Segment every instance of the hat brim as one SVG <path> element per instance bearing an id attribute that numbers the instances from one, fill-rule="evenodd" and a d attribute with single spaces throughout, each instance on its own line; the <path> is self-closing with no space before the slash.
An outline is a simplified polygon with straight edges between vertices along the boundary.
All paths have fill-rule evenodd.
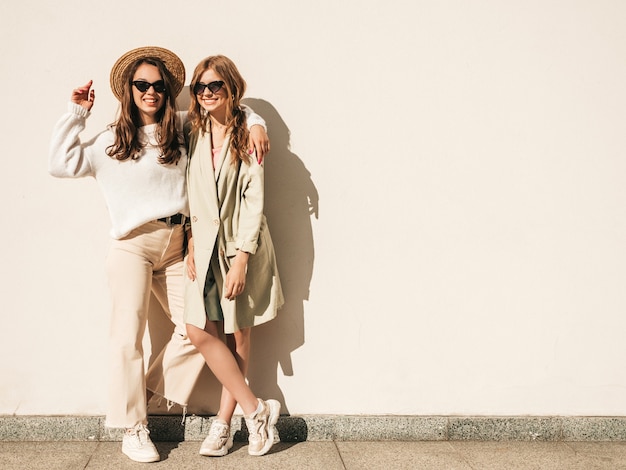
<path id="1" fill-rule="evenodd" d="M 134 49 L 121 56 L 112 67 L 110 77 L 110 85 L 113 93 L 118 100 L 122 101 L 125 80 L 127 71 L 137 60 L 147 58 L 156 58 L 162 61 L 172 77 L 175 96 L 176 98 L 183 89 L 185 80 L 185 68 L 180 58 L 175 54 L 167 49 L 154 46 L 147 46 Z"/>

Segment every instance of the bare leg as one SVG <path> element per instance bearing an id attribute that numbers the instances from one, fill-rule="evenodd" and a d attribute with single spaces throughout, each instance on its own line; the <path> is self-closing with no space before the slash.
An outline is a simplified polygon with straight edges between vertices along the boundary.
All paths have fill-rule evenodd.
<path id="1" fill-rule="evenodd" d="M 257 398 L 248 387 L 237 360 L 227 345 L 220 339 L 215 322 L 208 321 L 204 330 L 187 323 L 187 333 L 192 343 L 201 353 L 212 372 L 232 397 L 241 407 L 245 415 L 250 415 L 254 413 L 259 405 Z"/>
<path id="2" fill-rule="evenodd" d="M 245 379 L 249 363 L 251 329 L 247 328 L 226 336 L 226 343 L 236 360 L 240 370 Z M 223 386 L 220 403 L 220 408 L 217 417 L 227 423 L 231 422 L 237 403 L 233 395 L 229 392 L 227 388 Z"/>

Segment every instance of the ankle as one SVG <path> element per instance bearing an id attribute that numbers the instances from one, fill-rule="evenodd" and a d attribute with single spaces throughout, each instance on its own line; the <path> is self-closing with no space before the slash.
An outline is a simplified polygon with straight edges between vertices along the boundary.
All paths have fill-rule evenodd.
<path id="1" fill-rule="evenodd" d="M 257 414 L 263 410 L 263 401 L 259 399 L 257 399 L 257 405 L 255 409 L 250 413 L 244 415 L 245 418 L 252 418 L 256 416 Z"/>

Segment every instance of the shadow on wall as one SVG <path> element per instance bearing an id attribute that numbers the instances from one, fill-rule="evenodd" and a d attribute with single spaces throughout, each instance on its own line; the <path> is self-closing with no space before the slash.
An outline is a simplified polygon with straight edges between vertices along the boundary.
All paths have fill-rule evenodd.
<path id="1" fill-rule="evenodd" d="M 304 344 L 304 301 L 309 299 L 309 289 L 313 271 L 314 257 L 314 245 L 311 217 L 318 218 L 318 194 L 309 172 L 297 155 L 290 151 L 290 131 L 276 109 L 266 101 L 258 99 L 244 99 L 243 103 L 249 106 L 266 121 L 272 150 L 265 160 L 265 213 L 275 249 L 285 302 L 276 319 L 253 329 L 251 357 L 248 378 L 251 388 L 258 397 L 279 399 L 283 406 L 281 413 L 289 413 L 287 403 L 278 384 L 278 365 L 286 377 L 295 375 L 290 354 Z M 191 397 L 187 413 L 203 415 L 216 413 L 219 408 L 220 384 L 206 367 Z M 152 359 L 157 355 L 173 331 L 152 331 L 148 324 L 153 351 Z M 182 412 L 177 406 L 168 411 L 164 402 L 155 398 L 150 404 L 149 413 L 154 414 L 176 414 Z M 188 86 L 178 98 L 179 109 L 186 110 L 189 103 Z M 151 315 L 164 315 L 157 302 L 151 299 Z"/>
<path id="2" fill-rule="evenodd" d="M 276 109 L 267 101 L 249 98 L 242 100 L 266 121 L 271 145 L 271 150 L 265 161 L 265 212 L 275 249 L 285 302 L 276 319 L 253 329 L 251 360 L 248 378 L 253 391 L 260 397 L 278 399 L 283 405 L 283 413 L 289 412 L 287 403 L 278 385 L 277 373 L 279 364 L 285 377 L 295 375 L 290 354 L 304 344 L 304 301 L 308 300 L 314 262 L 314 244 L 311 217 L 318 218 L 318 194 L 310 174 L 299 157 L 290 151 L 290 131 Z"/>

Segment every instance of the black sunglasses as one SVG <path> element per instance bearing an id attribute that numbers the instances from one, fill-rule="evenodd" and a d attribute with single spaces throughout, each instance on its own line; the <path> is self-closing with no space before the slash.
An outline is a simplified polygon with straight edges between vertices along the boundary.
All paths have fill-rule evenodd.
<path id="1" fill-rule="evenodd" d="M 194 85 L 193 90 L 194 94 L 199 95 L 203 94 L 207 87 L 209 91 L 214 94 L 218 92 L 224 85 L 224 81 L 214 81 L 207 84 L 201 83 L 199 82 Z"/>
<path id="2" fill-rule="evenodd" d="M 138 81 L 133 81 L 132 84 L 141 92 L 147 92 L 152 86 L 155 92 L 159 93 L 163 93 L 167 90 L 163 80 L 159 80 L 153 83 L 150 83 L 146 81 L 140 80 Z"/>

